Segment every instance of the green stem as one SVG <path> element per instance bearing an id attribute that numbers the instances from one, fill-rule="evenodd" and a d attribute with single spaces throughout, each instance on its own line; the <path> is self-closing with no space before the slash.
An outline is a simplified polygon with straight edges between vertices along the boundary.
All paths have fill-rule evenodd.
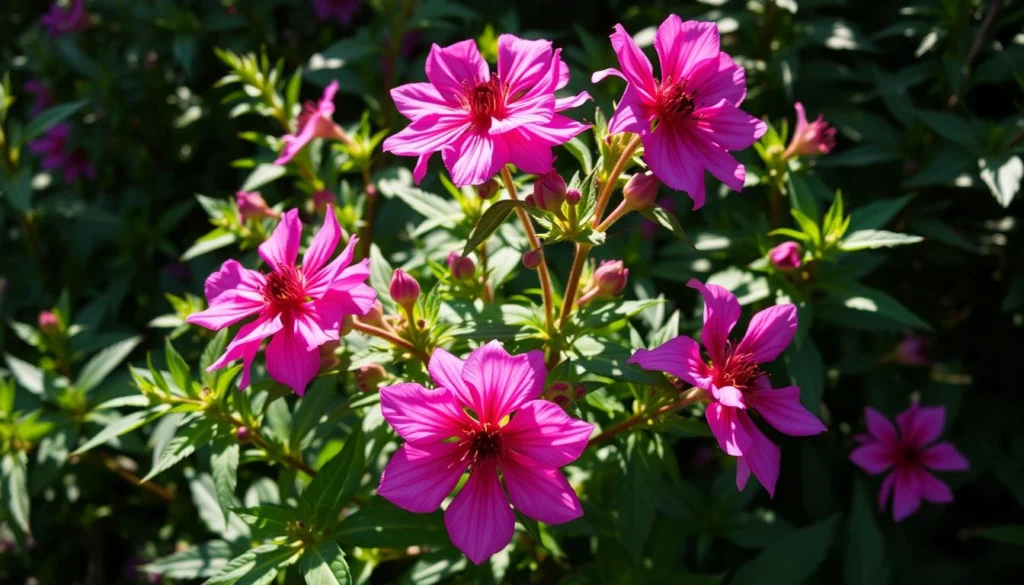
<path id="1" fill-rule="evenodd" d="M 689 390 L 681 393 L 677 399 L 652 411 L 643 410 L 629 418 L 605 430 L 589 441 L 588 448 L 598 447 L 608 442 L 616 436 L 641 424 L 647 423 L 665 414 L 695 403 L 705 398 L 705 391 L 699 388 L 692 388 Z"/>

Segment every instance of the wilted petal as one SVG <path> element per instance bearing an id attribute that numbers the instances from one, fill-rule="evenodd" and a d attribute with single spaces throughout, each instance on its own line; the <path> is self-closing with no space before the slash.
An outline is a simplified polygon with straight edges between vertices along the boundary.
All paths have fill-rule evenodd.
<path id="1" fill-rule="evenodd" d="M 381 410 L 384 417 L 400 436 L 410 443 L 436 443 L 459 435 L 463 427 L 469 422 L 450 389 L 444 388 L 429 390 L 417 383 L 403 383 L 382 388 L 380 392 Z"/>
<path id="2" fill-rule="evenodd" d="M 948 442 L 940 442 L 929 448 L 924 450 L 922 454 L 922 464 L 927 467 L 937 471 L 965 471 L 969 469 L 969 462 L 965 456 L 957 450 L 955 446 Z"/>
<path id="3" fill-rule="evenodd" d="M 259 245 L 258 250 L 261 257 L 270 267 L 276 270 L 284 266 L 291 267 L 295 266 L 300 244 L 302 226 L 299 220 L 297 209 L 292 209 L 285 213 L 269 239 Z"/>
<path id="4" fill-rule="evenodd" d="M 648 370 L 665 372 L 680 379 L 689 384 L 709 391 L 711 387 L 710 370 L 701 355 L 701 349 L 697 342 L 687 336 L 679 336 L 652 350 L 638 349 L 626 363 L 636 364 Z"/>
<path id="5" fill-rule="evenodd" d="M 711 355 L 713 362 L 721 362 L 724 356 L 725 349 L 729 334 L 739 318 L 741 311 L 740 306 L 735 296 L 729 290 L 717 285 L 706 285 L 695 279 L 691 279 L 686 285 L 696 290 L 701 294 L 705 302 L 703 315 L 704 325 L 701 334 L 702 343 Z"/>
<path id="6" fill-rule="evenodd" d="M 522 462 L 512 457 L 505 457 L 500 464 L 505 484 L 510 498 L 515 509 L 526 516 L 548 524 L 558 525 L 582 517 L 583 511 L 578 497 L 565 477 L 556 469 L 537 467 Z"/>
<path id="7" fill-rule="evenodd" d="M 497 341 L 493 341 L 474 350 L 468 357 L 462 369 L 463 378 L 479 402 L 467 405 L 475 411 L 480 421 L 496 424 L 507 415 L 529 401 L 538 398 L 543 390 L 547 374 L 543 351 L 536 350 L 514 356 L 509 355 Z"/>
<path id="8" fill-rule="evenodd" d="M 407 443 L 397 450 L 382 473 L 377 493 L 397 506 L 415 513 L 428 513 L 437 509 L 448 494 L 454 489 L 466 468 L 462 450 L 457 444 L 447 443 L 414 445 Z"/>
<path id="9" fill-rule="evenodd" d="M 507 447 L 514 452 L 527 457 L 542 467 L 551 468 L 559 468 L 577 459 L 583 452 L 594 429 L 594 425 L 568 416 L 562 409 L 554 403 L 542 400 L 533 400 L 519 407 L 511 421 L 501 429 L 501 435 Z"/>
<path id="10" fill-rule="evenodd" d="M 444 513 L 445 524 L 453 544 L 458 548 L 475 564 L 480 564 L 507 546 L 513 537 L 515 517 L 498 477 L 496 468 L 492 465 L 483 465 L 472 470 L 469 479 Z"/>

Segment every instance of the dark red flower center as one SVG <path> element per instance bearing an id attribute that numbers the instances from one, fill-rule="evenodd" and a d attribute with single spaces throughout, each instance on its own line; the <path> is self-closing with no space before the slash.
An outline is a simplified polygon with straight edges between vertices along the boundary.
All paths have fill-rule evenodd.
<path id="1" fill-rule="evenodd" d="M 753 360 L 751 354 L 736 354 L 729 352 L 722 364 L 714 367 L 715 385 L 720 388 L 730 386 L 734 387 L 744 392 L 758 389 L 758 382 L 767 375 Z"/>
<path id="2" fill-rule="evenodd" d="M 468 446 L 468 457 L 471 464 L 478 464 L 484 462 L 489 462 L 497 460 L 504 452 L 504 447 L 503 440 L 500 433 L 500 429 L 485 422 L 481 427 L 472 431 L 467 438 Z"/>
<path id="3" fill-rule="evenodd" d="M 505 117 L 507 113 L 506 105 L 508 96 L 508 85 L 499 79 L 497 74 L 492 74 L 490 79 L 472 86 L 467 82 L 463 82 L 464 95 L 460 97 L 465 108 L 470 112 L 474 125 L 479 129 L 485 130 L 489 129 L 493 118 L 501 119 Z"/>
<path id="4" fill-rule="evenodd" d="M 688 90 L 686 81 L 674 81 L 670 79 L 658 87 L 656 111 L 657 116 L 661 122 L 678 122 L 690 118 L 695 110 L 697 105 L 696 99 L 697 95 L 696 90 Z"/>
<path id="5" fill-rule="evenodd" d="M 305 284 L 303 274 L 294 266 L 285 266 L 266 275 L 266 284 L 262 292 L 266 302 L 280 312 L 295 308 L 306 302 Z"/>
<path id="6" fill-rule="evenodd" d="M 898 467 L 915 467 L 920 465 L 921 461 L 921 452 L 917 447 L 910 445 L 902 445 L 898 454 Z"/>

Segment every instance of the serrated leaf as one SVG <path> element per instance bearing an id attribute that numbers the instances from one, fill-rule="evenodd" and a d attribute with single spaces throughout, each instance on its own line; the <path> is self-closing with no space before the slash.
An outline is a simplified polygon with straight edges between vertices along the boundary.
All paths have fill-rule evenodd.
<path id="1" fill-rule="evenodd" d="M 341 541 L 349 545 L 367 548 L 401 548 L 420 545 L 445 545 L 450 543 L 443 520 L 443 516 L 440 511 L 428 514 L 416 514 L 399 508 L 377 497 L 372 504 L 345 518 L 334 535 Z"/>
<path id="2" fill-rule="evenodd" d="M 755 558 L 739 567 L 730 585 L 802 585 L 825 559 L 834 537 L 835 527 L 838 517 L 833 517 L 797 531 L 767 547 Z"/>
<path id="3" fill-rule="evenodd" d="M 526 209 L 526 205 L 523 201 L 503 200 L 494 203 L 487 209 L 473 230 L 461 255 L 466 257 L 472 252 L 500 227 L 515 209 Z"/>
<path id="4" fill-rule="evenodd" d="M 145 572 L 171 579 L 188 579 L 207 578 L 219 573 L 232 557 L 231 545 L 221 540 L 213 540 L 156 560 L 140 567 Z"/>
<path id="5" fill-rule="evenodd" d="M 142 411 L 136 411 L 115 420 L 113 424 L 104 427 L 101 431 L 75 450 L 71 455 L 79 455 L 105 443 L 109 440 L 132 431 L 162 416 L 172 407 L 168 404 L 159 404 Z"/>
<path id="6" fill-rule="evenodd" d="M 74 385 L 77 389 L 87 392 L 98 385 L 115 369 L 121 364 L 142 340 L 138 335 L 116 343 L 94 355 L 83 367 L 75 381 Z"/>
<path id="7" fill-rule="evenodd" d="M 212 476 L 218 501 L 223 512 L 225 524 L 229 521 L 230 510 L 234 505 L 234 497 L 237 484 L 237 473 L 239 461 L 240 446 L 232 436 L 227 435 L 216 441 L 213 445 L 210 463 Z"/>
<path id="8" fill-rule="evenodd" d="M 839 250 L 850 252 L 861 250 L 906 245 L 920 242 L 924 239 L 918 235 L 905 234 L 873 229 L 866 229 L 851 233 L 838 243 Z"/>
<path id="9" fill-rule="evenodd" d="M 346 440 L 342 451 L 322 467 L 301 496 L 302 507 L 311 523 L 321 528 L 329 529 L 335 525 L 342 510 L 359 488 L 365 468 L 365 439 L 362 430 L 356 430 Z"/>
<path id="10" fill-rule="evenodd" d="M 329 540 L 305 548 L 302 556 L 299 561 L 299 571 L 308 585 L 352 585 L 352 576 L 343 552 L 336 542 Z"/>

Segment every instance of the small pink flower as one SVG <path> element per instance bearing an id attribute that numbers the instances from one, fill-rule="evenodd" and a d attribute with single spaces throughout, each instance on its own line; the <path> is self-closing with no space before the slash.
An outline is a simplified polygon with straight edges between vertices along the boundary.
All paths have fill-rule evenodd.
<path id="1" fill-rule="evenodd" d="M 768 255 L 771 262 L 777 269 L 784 271 L 792 271 L 802 266 L 803 248 L 798 242 L 784 242 L 770 250 Z"/>
<path id="2" fill-rule="evenodd" d="M 350 139 L 332 119 L 335 109 L 334 101 L 338 88 L 338 81 L 332 81 L 325 89 L 318 103 L 306 102 L 297 120 L 297 129 L 295 134 L 288 134 L 282 137 L 284 147 L 281 154 L 274 164 L 279 165 L 287 164 L 303 148 L 314 139 L 333 139 L 348 143 Z"/>
<path id="3" fill-rule="evenodd" d="M 463 256 L 458 252 L 452 251 L 447 258 L 447 264 L 452 275 L 456 280 L 466 280 L 472 278 L 475 272 L 476 266 L 471 258 Z"/>
<path id="4" fill-rule="evenodd" d="M 236 203 L 243 221 L 249 219 L 260 220 L 271 217 L 279 217 L 280 214 L 271 209 L 267 203 L 258 192 L 247 192 L 239 190 L 235 195 Z"/>
<path id="5" fill-rule="evenodd" d="M 590 97 L 586 92 L 567 98 L 555 98 L 555 92 L 568 84 L 569 70 L 549 40 L 529 41 L 505 33 L 499 37 L 497 71 L 491 74 L 473 39 L 442 48 L 434 44 L 426 61 L 427 83 L 411 83 L 390 90 L 398 111 L 412 121 L 411 125 L 384 141 L 384 150 L 398 155 L 419 157 L 413 176 L 418 184 L 426 174 L 429 158 L 439 151 L 454 183 L 459 186 L 484 184 L 509 162 L 524 172 L 538 174 L 550 171 L 553 161 L 551 147 L 565 143 L 589 127 L 557 113 L 580 105 Z"/>
<path id="6" fill-rule="evenodd" d="M 714 22 L 682 21 L 677 15 L 671 15 L 659 26 L 654 43 L 661 65 L 661 81 L 655 79 L 651 63 L 620 23 L 616 25 L 611 40 L 622 70 L 608 69 L 594 73 L 591 80 L 595 83 L 612 74 L 627 80 L 627 87 L 609 124 L 609 133 L 633 132 L 641 136 L 646 160 L 651 170 L 669 187 L 686 192 L 694 202 L 694 209 L 700 208 L 705 202 L 705 169 L 734 191 L 742 190 L 746 170 L 728 152 L 746 149 L 767 131 L 766 124 L 740 110 L 739 106 L 745 97 L 745 71 L 726 54 L 721 52 L 718 30 Z"/>
<path id="7" fill-rule="evenodd" d="M 360 6 L 360 0 L 313 0 L 313 4 L 314 12 L 318 20 L 322 21 L 334 19 L 339 23 L 347 26 L 351 23 Z"/>
<path id="8" fill-rule="evenodd" d="M 868 434 L 854 437 L 860 444 L 850 455 L 850 460 L 869 474 L 876 475 L 892 469 L 882 482 L 879 497 L 879 507 L 883 510 L 891 494 L 893 501 L 892 511 L 895 522 L 903 521 L 919 508 L 922 499 L 934 503 L 948 503 L 953 501 L 953 495 L 948 486 L 927 471 L 966 471 L 969 467 L 969 461 L 949 442 L 941 442 L 928 446 L 937 440 L 943 430 L 945 414 L 945 407 L 920 407 L 915 399 L 910 408 L 896 417 L 897 430 L 880 412 L 866 407 L 865 414 Z"/>
<path id="9" fill-rule="evenodd" d="M 65 8 L 54 2 L 50 7 L 48 11 L 40 20 L 46 27 L 50 37 L 60 37 L 70 32 L 84 30 L 89 26 L 89 16 L 85 11 L 82 0 L 71 0 L 70 5 Z"/>
<path id="10" fill-rule="evenodd" d="M 710 359 L 710 364 L 704 360 L 700 346 L 693 339 L 683 336 L 677 337 L 652 350 L 639 349 L 629 361 L 649 370 L 666 372 L 693 386 L 708 391 L 713 399 L 706 409 L 707 420 L 722 449 L 728 454 L 737 457 L 737 488 L 743 489 L 751 472 L 773 497 L 779 472 L 780 450 L 759 429 L 749 413 L 755 412 L 770 425 L 783 433 L 794 436 L 807 436 L 826 432 L 826 427 L 800 403 L 798 386 L 772 389 L 768 374 L 758 365 L 775 360 L 791 342 L 797 329 L 797 310 L 793 304 L 776 305 L 763 310 L 754 315 L 743 339 L 737 345 L 728 340 L 729 334 L 740 317 L 741 309 L 736 297 L 725 288 L 692 280 L 687 284 L 701 293 L 705 300 L 704 319 L 701 341 Z"/>
<path id="11" fill-rule="evenodd" d="M 789 158 L 795 155 L 800 156 L 814 156 L 827 154 L 834 148 L 836 131 L 833 127 L 829 126 L 820 114 L 814 122 L 808 123 L 804 107 L 797 101 L 794 105 L 797 115 L 797 120 L 795 129 L 789 145 L 784 154 L 784 158 Z"/>
<path id="12" fill-rule="evenodd" d="M 29 112 L 32 117 L 36 116 L 53 105 L 54 99 L 51 93 L 45 84 L 40 80 L 30 80 L 24 83 L 24 90 L 33 95 L 34 101 Z"/>
<path id="13" fill-rule="evenodd" d="M 41 167 L 45 170 L 61 170 L 65 183 L 73 183 L 84 177 L 95 180 L 96 172 L 83 149 L 78 149 L 68 152 L 68 143 L 70 136 L 70 126 L 64 122 L 54 126 L 40 137 L 29 144 L 29 150 L 35 154 L 41 157 Z"/>
<path id="14" fill-rule="evenodd" d="M 621 260 L 603 260 L 592 276 L 591 288 L 578 299 L 577 304 L 583 306 L 596 299 L 606 300 L 613 299 L 625 289 L 628 279 L 629 271 Z"/>
<path id="15" fill-rule="evenodd" d="M 402 508 L 419 514 L 435 511 L 469 468 L 468 480 L 445 511 L 445 523 L 452 542 L 477 565 L 505 547 L 513 538 L 515 515 L 508 501 L 522 514 L 548 524 L 561 524 L 582 517 L 583 511 L 576 493 L 558 469 L 579 458 L 586 446 L 594 425 L 570 417 L 553 403 L 540 399 L 547 373 L 541 350 L 511 356 L 495 340 L 471 352 L 465 362 L 442 349 L 435 350 L 427 369 L 437 389 L 431 390 L 413 382 L 381 388 L 381 409 L 384 417 L 406 442 L 395 454 L 383 472 L 378 494 Z"/>
<path id="16" fill-rule="evenodd" d="M 297 210 L 287 211 L 269 239 L 259 246 L 259 255 L 272 271 L 265 273 L 247 269 L 235 260 L 227 260 L 219 270 L 207 279 L 205 287 L 209 308 L 189 316 L 186 321 L 213 330 L 220 330 L 255 314 L 255 320 L 243 325 L 224 353 L 207 371 L 216 370 L 237 359 L 243 359 L 244 366 L 239 389 L 249 387 L 251 365 L 264 339 L 271 338 L 266 351 L 267 370 L 272 379 L 288 386 L 301 396 L 320 368 L 319 346 L 337 340 L 345 315 L 366 315 L 376 299 L 376 292 L 365 284 L 370 272 L 368 259 L 351 265 L 358 237 L 353 236 L 340 256 L 330 261 L 342 235 L 333 213 L 326 214 L 323 226 L 313 239 L 303 258 L 301 266 L 296 266 L 302 229 Z"/>
<path id="17" fill-rule="evenodd" d="M 56 314 L 52 311 L 42 311 L 38 317 L 38 325 L 40 330 L 45 334 L 52 335 L 58 333 L 60 330 L 60 321 Z"/>
<path id="18" fill-rule="evenodd" d="M 389 292 L 392 299 L 395 303 L 409 310 L 417 301 L 421 293 L 421 289 L 417 280 L 411 275 L 401 269 L 395 269 L 389 287 Z"/>
<path id="19" fill-rule="evenodd" d="M 630 177 L 623 189 L 623 196 L 630 208 L 636 210 L 645 210 L 650 208 L 654 205 L 660 186 L 660 182 L 653 173 L 647 172 L 645 173 L 636 173 Z"/>

